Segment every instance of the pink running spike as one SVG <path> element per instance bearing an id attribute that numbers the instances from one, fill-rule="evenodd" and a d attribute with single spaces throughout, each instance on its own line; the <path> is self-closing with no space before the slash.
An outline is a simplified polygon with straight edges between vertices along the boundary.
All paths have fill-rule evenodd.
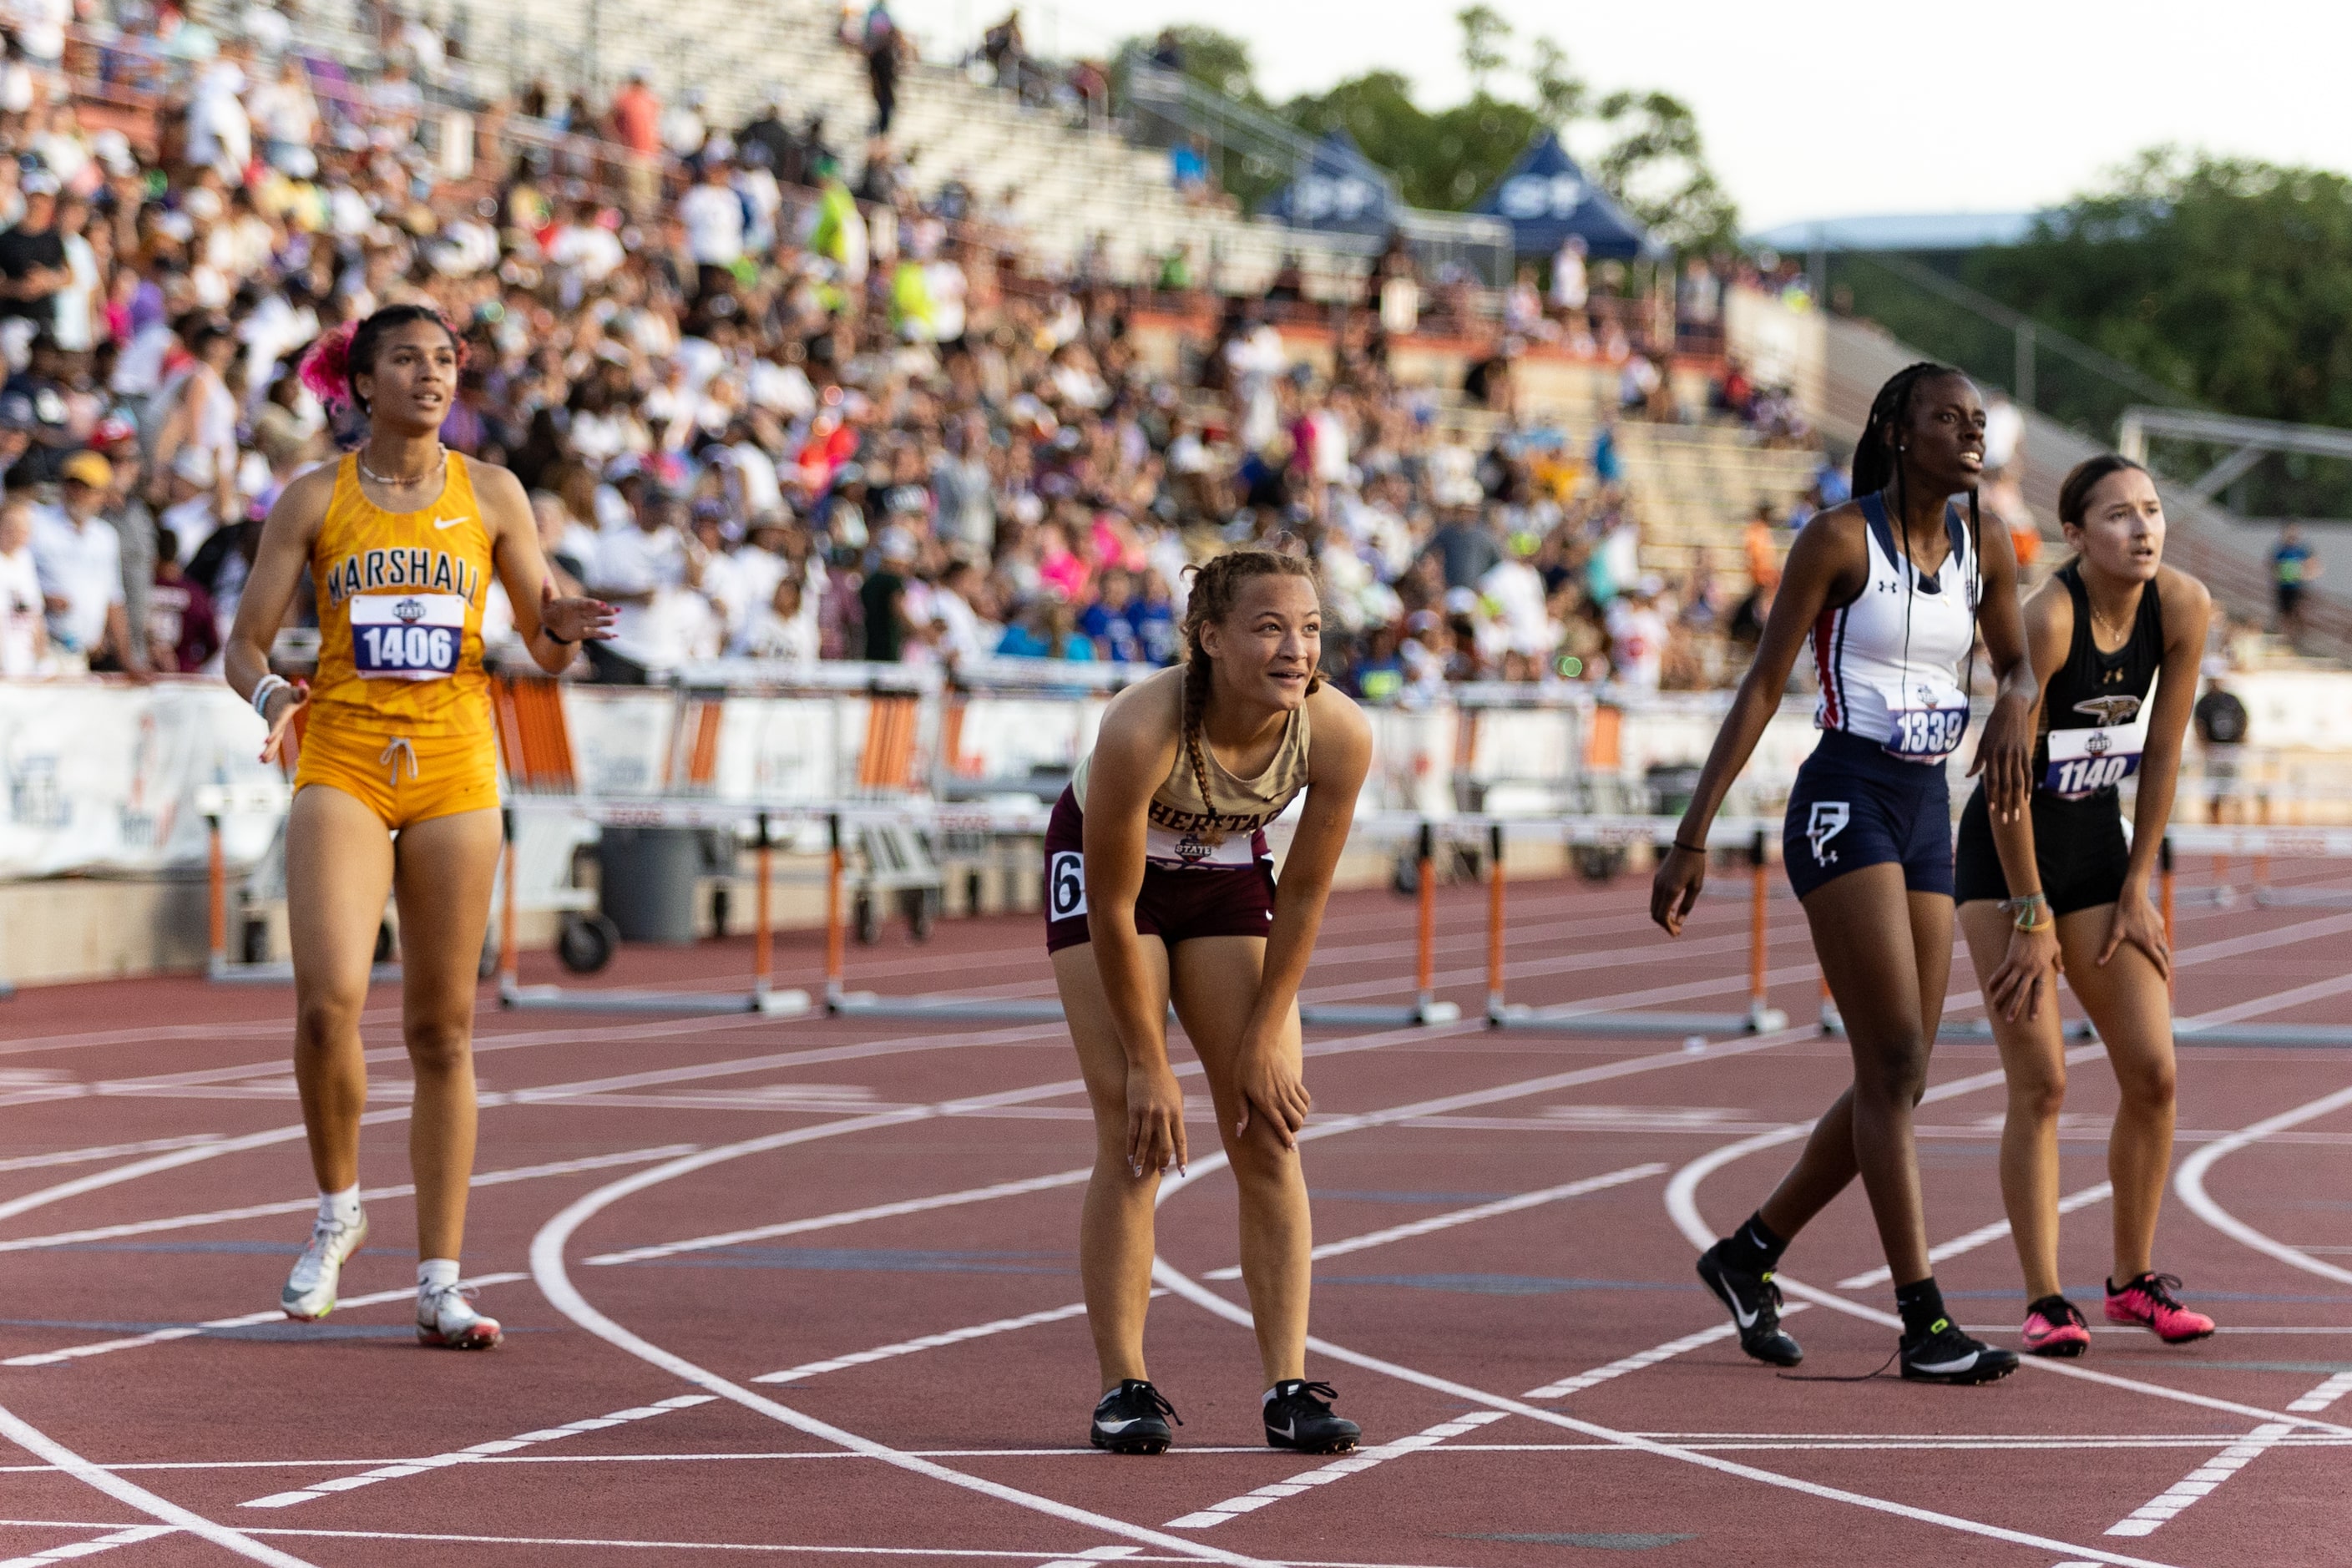
<path id="1" fill-rule="evenodd" d="M 2171 1294 L 2182 1282 L 2176 1277 L 2150 1272 L 2140 1275 L 2119 1289 L 2110 1283 L 2105 1300 L 2105 1314 L 2109 1321 L 2148 1328 L 2168 1344 L 2186 1343 L 2210 1336 L 2217 1327 L 2211 1318 L 2186 1308 Z"/>
<path id="2" fill-rule="evenodd" d="M 2039 1308 L 2029 1312 L 2021 1331 L 2022 1347 L 2026 1353 L 2038 1356 L 2071 1358 L 2082 1356 L 2090 1346 L 2090 1335 L 2080 1312 L 2067 1302 L 2062 1310 L 2047 1313 Z"/>

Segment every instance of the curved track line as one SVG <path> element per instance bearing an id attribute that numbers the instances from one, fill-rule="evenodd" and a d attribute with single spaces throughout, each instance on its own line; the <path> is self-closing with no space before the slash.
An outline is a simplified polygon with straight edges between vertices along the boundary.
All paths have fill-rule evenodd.
<path id="1" fill-rule="evenodd" d="M 2206 1190 L 2205 1175 L 2218 1160 L 2261 1142 L 2277 1132 L 2352 1105 L 2352 1088 L 2348 1088 L 2256 1122 L 2202 1147 L 2184 1160 L 2175 1176 L 2174 1188 L 2185 1205 L 2210 1226 L 2246 1246 L 2305 1271 L 2339 1282 L 2352 1283 L 2352 1270 L 2326 1262 L 2253 1228 L 2218 1204 Z"/>
<path id="2" fill-rule="evenodd" d="M 0 1435 L 96 1489 L 157 1520 L 199 1536 L 241 1556 L 278 1568 L 311 1568 L 305 1561 L 264 1544 L 231 1528 L 220 1525 L 145 1489 L 72 1451 L 5 1408 L 0 1406 Z"/>
<path id="3" fill-rule="evenodd" d="M 533 1275 L 548 1300 L 571 1321 L 621 1350 L 701 1388 L 821 1440 L 926 1478 L 1117 1537 L 1180 1552 L 1187 1559 L 1235 1564 L 1240 1568 L 1268 1568 L 1260 1560 L 1217 1549 L 980 1478 L 896 1449 L 770 1399 L 646 1341 L 591 1306 L 569 1279 L 564 1261 L 565 1244 L 583 1223 L 616 1201 L 654 1185 L 723 1162 L 784 1145 L 788 1133 L 702 1152 L 635 1174 L 587 1194 L 554 1216 L 534 1237 L 530 1254 Z M 846 1121 L 806 1130 L 809 1134 L 835 1134 L 860 1129 Z M 911 1114 L 855 1119 L 855 1122 L 877 1125 L 918 1119 Z"/>
<path id="4" fill-rule="evenodd" d="M 1615 1447 L 1672 1459 L 1736 1478 L 1964 1532 L 2126 1568 L 2168 1568 L 2148 1560 L 2088 1547 L 1830 1487 L 1645 1438 L 1374 1357 L 1309 1334 L 1306 1345 L 1319 1354 L 1499 1411 L 1517 1415 L 1591 1436 Z M 1255 1329 L 1250 1310 L 1213 1292 L 1160 1258 L 1154 1258 L 1153 1279 L 1163 1289 L 1242 1327 Z M 1221 1152 L 1194 1162 L 1187 1175 L 1163 1183 L 1154 1207 L 1228 1163 Z"/>
<path id="5" fill-rule="evenodd" d="M 1682 1167 L 1667 1184 L 1664 1198 L 1670 1216 L 1688 1242 L 1702 1252 L 1717 1238 L 1696 1209 L 1696 1193 L 1698 1184 L 1713 1172 L 1747 1155 L 1802 1138 L 1811 1131 L 1811 1124 L 1796 1124 L 1720 1147 Z M 2352 1436 L 2350 1427 L 2095 1371 L 2074 1363 L 2029 1357 L 2021 1359 L 2027 1367 L 2160 1398 L 2268 1421 L 2289 1421 L 2340 1436 Z M 1780 1270 L 1774 1278 L 1787 1293 L 1883 1326 L 1901 1328 L 1899 1317 L 1808 1285 Z M 1923 1101 L 1950 1097 L 2003 1081 L 2003 1075 L 1997 1071 L 1958 1080 L 1929 1089 Z M 2102 1047 L 2085 1047 L 2068 1052 L 2067 1062 L 2104 1050 Z"/>

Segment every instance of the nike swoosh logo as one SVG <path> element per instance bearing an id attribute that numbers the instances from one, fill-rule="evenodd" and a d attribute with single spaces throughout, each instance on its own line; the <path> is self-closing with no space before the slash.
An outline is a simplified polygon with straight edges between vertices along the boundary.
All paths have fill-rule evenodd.
<path id="1" fill-rule="evenodd" d="M 1979 1352 L 1972 1352 L 1958 1360 L 1937 1363 L 1916 1362 L 1912 1363 L 1920 1370 L 1933 1373 L 1948 1373 L 1969 1370 L 1974 1367 L 1979 1358 Z"/>
<path id="2" fill-rule="evenodd" d="M 1269 1432 L 1276 1433 L 1286 1440 L 1296 1441 L 1296 1425 L 1294 1419 L 1291 1423 L 1282 1427 L 1276 1427 L 1269 1421 L 1266 1425 Z"/>
<path id="3" fill-rule="evenodd" d="M 1105 1433 L 1117 1434 L 1136 1424 L 1141 1418 L 1125 1418 L 1116 1421 L 1108 1421 L 1097 1418 L 1094 1424 L 1097 1429 Z"/>
<path id="4" fill-rule="evenodd" d="M 1734 1295 L 1731 1306 L 1738 1326 L 1743 1330 L 1753 1327 L 1760 1316 L 1760 1311 L 1744 1311 Z"/>
<path id="5" fill-rule="evenodd" d="M 447 519 L 436 519 L 433 525 L 436 531 L 445 531 L 452 527 L 473 521 L 468 515 Z"/>

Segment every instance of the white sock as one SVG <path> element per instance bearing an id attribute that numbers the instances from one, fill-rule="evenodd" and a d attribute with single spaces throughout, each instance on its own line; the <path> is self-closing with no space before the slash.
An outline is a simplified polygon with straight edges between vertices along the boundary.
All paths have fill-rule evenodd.
<path id="1" fill-rule="evenodd" d="M 450 1258 L 427 1258 L 420 1261 L 417 1269 L 419 1294 L 446 1290 L 455 1287 L 459 1280 L 460 1268 L 458 1260 Z"/>
<path id="2" fill-rule="evenodd" d="M 356 1183 L 341 1192 L 320 1192 L 317 1217 L 320 1223 L 349 1226 L 356 1224 L 361 1216 L 360 1186 Z"/>

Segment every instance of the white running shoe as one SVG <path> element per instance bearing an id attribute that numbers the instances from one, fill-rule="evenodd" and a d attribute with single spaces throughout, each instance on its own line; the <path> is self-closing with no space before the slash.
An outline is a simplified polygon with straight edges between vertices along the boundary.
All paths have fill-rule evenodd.
<path id="1" fill-rule="evenodd" d="M 363 1212 L 352 1225 L 340 1225 L 322 1220 L 316 1223 L 310 1239 L 291 1271 L 281 1294 L 280 1306 L 287 1318 L 310 1322 L 326 1317 L 336 1306 L 341 1268 L 361 1247 L 369 1231 Z"/>
<path id="2" fill-rule="evenodd" d="M 470 1302 L 471 1289 L 453 1285 L 438 1289 L 419 1289 L 416 1328 L 419 1342 L 425 1346 L 462 1350 L 483 1350 L 496 1347 L 501 1342 L 502 1330 L 498 1321 L 479 1313 Z"/>

